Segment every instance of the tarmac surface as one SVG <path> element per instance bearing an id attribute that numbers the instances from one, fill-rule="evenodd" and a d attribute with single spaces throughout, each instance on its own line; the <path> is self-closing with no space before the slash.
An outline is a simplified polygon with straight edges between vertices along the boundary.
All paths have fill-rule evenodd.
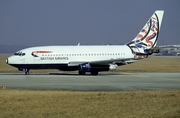
<path id="1" fill-rule="evenodd" d="M 24 75 L 24 73 L 0 73 L 0 86 L 6 86 L 7 89 L 27 89 L 54 90 L 62 90 L 83 91 L 132 91 L 141 89 L 142 90 L 179 90 L 180 88 L 180 73 L 147 73 L 143 72 L 131 73 L 106 72 L 99 73 L 99 75 L 95 76 L 89 75 L 91 74 L 83 75 L 78 75 L 77 72 L 72 72 L 70 73 L 36 73 L 29 75 Z"/>

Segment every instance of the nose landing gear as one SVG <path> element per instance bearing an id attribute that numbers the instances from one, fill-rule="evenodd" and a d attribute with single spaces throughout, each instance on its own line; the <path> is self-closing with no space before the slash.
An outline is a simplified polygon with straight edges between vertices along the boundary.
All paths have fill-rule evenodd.
<path id="1" fill-rule="evenodd" d="M 25 75 L 29 75 L 30 73 L 29 74 L 29 69 L 25 69 Z"/>
<path id="2" fill-rule="evenodd" d="M 30 74 L 29 69 L 19 68 L 20 71 L 24 71 L 25 73 L 25 75 L 29 75 Z"/>

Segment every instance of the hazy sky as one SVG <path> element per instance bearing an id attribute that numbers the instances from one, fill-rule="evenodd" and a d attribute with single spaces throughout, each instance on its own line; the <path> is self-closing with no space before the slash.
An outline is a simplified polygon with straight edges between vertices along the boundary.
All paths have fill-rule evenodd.
<path id="1" fill-rule="evenodd" d="M 37 46 L 40 45 L 77 45 L 79 42 L 83 45 L 102 44 L 124 44 L 132 40 L 139 32 L 144 25 L 154 12 L 156 10 L 161 10 L 161 9 L 165 11 L 158 41 L 158 45 L 176 44 L 180 44 L 180 0 L 0 0 L 0 44 Z"/>

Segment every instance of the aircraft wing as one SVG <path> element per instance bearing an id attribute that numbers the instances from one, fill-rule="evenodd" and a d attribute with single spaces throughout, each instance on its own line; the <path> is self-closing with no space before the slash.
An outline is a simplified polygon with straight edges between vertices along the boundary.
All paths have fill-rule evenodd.
<path id="1" fill-rule="evenodd" d="M 70 62 L 69 61 L 68 66 L 79 66 L 80 64 L 89 63 L 91 65 L 102 65 L 117 64 L 118 66 L 123 65 L 125 65 L 131 63 L 135 60 L 137 59 L 131 58 L 118 58 L 120 59 L 116 59 L 102 60 L 95 61 L 85 62 L 86 61 L 80 62 Z"/>
<path id="2" fill-rule="evenodd" d="M 80 64 L 89 63 L 87 62 L 70 62 L 69 61 L 68 66 L 79 66 Z"/>
<path id="3" fill-rule="evenodd" d="M 92 65 L 103 65 L 116 64 L 119 66 L 120 65 L 125 65 L 129 63 L 131 63 L 136 59 L 132 58 L 118 58 L 120 59 L 115 59 L 105 60 L 93 61 L 89 62 L 91 66 Z"/>

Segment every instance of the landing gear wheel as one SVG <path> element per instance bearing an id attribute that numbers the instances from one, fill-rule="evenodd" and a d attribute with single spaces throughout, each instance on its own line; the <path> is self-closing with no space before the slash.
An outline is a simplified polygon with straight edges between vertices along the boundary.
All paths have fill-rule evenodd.
<path id="1" fill-rule="evenodd" d="M 85 75 L 87 73 L 83 71 L 79 71 L 79 73 L 78 71 L 79 75 Z"/>
<path id="2" fill-rule="evenodd" d="M 98 75 L 98 72 L 97 71 L 93 71 L 92 70 L 91 75 L 96 75 L 94 76 Z"/>

